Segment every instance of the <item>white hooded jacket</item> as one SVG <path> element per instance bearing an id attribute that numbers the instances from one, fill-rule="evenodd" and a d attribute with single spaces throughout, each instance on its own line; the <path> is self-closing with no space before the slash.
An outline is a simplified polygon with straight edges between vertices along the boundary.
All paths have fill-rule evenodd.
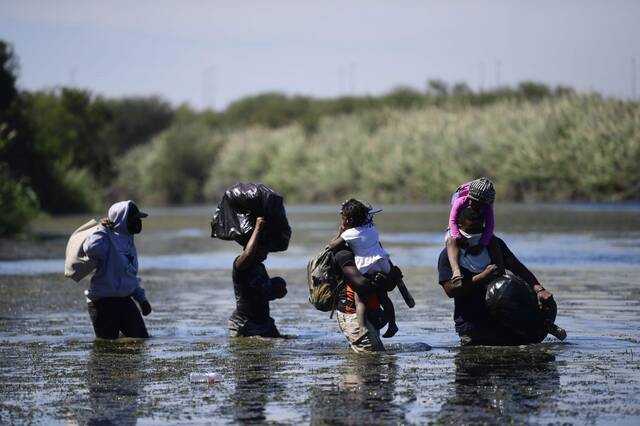
<path id="1" fill-rule="evenodd" d="M 126 297 L 130 296 L 140 303 L 146 300 L 145 291 L 140 286 L 140 280 L 137 275 L 138 271 L 138 264 L 137 253 L 134 243 L 134 239 L 127 229 L 127 218 L 132 201 L 128 200 L 113 204 L 108 211 L 108 219 L 114 223 L 113 228 L 102 226 L 99 230 L 88 237 L 83 244 L 83 248 L 88 257 L 98 259 L 96 271 L 91 280 L 90 288 L 86 293 L 89 300 L 93 301 L 108 297 Z"/>

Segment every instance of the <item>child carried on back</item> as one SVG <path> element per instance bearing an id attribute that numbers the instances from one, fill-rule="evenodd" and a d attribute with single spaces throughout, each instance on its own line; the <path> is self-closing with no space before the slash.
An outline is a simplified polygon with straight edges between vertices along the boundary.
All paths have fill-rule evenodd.
<path id="1" fill-rule="evenodd" d="M 373 220 L 373 215 L 381 210 L 374 210 L 360 201 L 352 198 L 343 203 L 340 213 L 341 217 L 340 235 L 335 238 L 328 246 L 333 249 L 347 242 L 353 252 L 357 268 L 362 275 L 374 276 L 376 272 L 389 273 L 391 269 L 390 257 L 380 243 L 378 233 Z M 388 327 L 383 337 L 387 338 L 395 335 L 398 330 L 395 318 L 395 310 L 386 290 L 373 287 L 373 291 L 377 296 L 388 320 Z M 360 334 L 358 338 L 363 338 L 367 334 L 366 319 L 367 307 L 366 300 L 362 300 L 359 295 L 355 293 L 355 302 Z"/>

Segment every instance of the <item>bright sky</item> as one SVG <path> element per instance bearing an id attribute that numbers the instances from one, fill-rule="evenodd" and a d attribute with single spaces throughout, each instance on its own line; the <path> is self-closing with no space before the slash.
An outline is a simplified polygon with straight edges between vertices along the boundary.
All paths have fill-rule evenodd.
<path id="1" fill-rule="evenodd" d="M 21 62 L 20 87 L 30 90 L 70 84 L 109 96 L 158 94 L 176 104 L 186 102 L 197 108 L 212 106 L 219 109 L 244 96 L 272 90 L 325 97 L 347 94 L 380 94 L 402 84 L 424 90 L 427 79 L 438 78 L 448 82 L 465 81 L 475 89 L 530 80 L 569 85 L 581 91 L 598 91 L 606 95 L 628 98 L 634 94 L 640 96 L 640 1 L 606 0 L 483 1 L 479 0 L 417 1 L 338 0 L 306 1 L 178 1 L 0 0 L 0 38 L 12 42 Z"/>

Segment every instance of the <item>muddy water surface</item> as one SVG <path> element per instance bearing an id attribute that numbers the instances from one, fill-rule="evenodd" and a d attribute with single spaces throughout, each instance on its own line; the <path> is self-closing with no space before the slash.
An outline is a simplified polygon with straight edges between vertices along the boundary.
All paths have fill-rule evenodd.
<path id="1" fill-rule="evenodd" d="M 16 242 L 0 241 L 0 423 L 112 423 L 116 424 L 191 423 L 429 423 L 600 423 L 639 424 L 640 408 L 640 208 L 608 206 L 506 206 L 498 210 L 497 225 L 506 241 L 555 295 L 559 305 L 558 322 L 570 335 L 562 344 L 551 337 L 539 345 L 508 348 L 460 348 L 451 320 L 453 304 L 437 285 L 435 262 L 442 243 L 446 207 L 387 207 L 378 220 L 384 245 L 404 270 L 407 283 L 418 304 L 410 311 L 397 294 L 393 294 L 401 332 L 385 342 L 388 353 L 361 356 L 350 353 L 334 321 L 307 303 L 304 262 L 332 236 L 338 223 L 334 207 L 298 207 L 289 209 L 294 235 L 289 252 L 271 255 L 268 266 L 272 275 L 283 275 L 290 285 L 287 297 L 272 304 L 272 315 L 287 339 L 228 338 L 225 323 L 234 306 L 229 266 L 239 247 L 207 238 L 208 209 L 153 210 L 137 243 L 141 257 L 141 277 L 155 311 L 146 319 L 152 338 L 145 341 L 125 339 L 115 342 L 95 341 L 83 297 L 84 284 L 67 281 L 59 275 L 66 234 L 86 217 L 44 219 L 34 226 L 35 237 Z M 191 385 L 187 380 L 190 372 L 219 371 L 223 381 L 212 385 Z"/>

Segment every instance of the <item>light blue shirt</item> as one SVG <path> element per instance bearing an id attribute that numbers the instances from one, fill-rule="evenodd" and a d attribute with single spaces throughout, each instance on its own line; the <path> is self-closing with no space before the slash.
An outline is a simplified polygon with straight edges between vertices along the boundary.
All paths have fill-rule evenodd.
<path id="1" fill-rule="evenodd" d="M 462 248 L 460 249 L 459 262 L 460 267 L 464 268 L 473 273 L 480 273 L 491 263 L 491 259 L 488 250 L 485 246 L 482 246 L 482 250 L 477 254 L 473 255 L 467 252 L 469 251 Z M 467 234 L 462 231 L 459 232 L 466 237 L 470 247 L 478 245 L 483 234 Z"/>

